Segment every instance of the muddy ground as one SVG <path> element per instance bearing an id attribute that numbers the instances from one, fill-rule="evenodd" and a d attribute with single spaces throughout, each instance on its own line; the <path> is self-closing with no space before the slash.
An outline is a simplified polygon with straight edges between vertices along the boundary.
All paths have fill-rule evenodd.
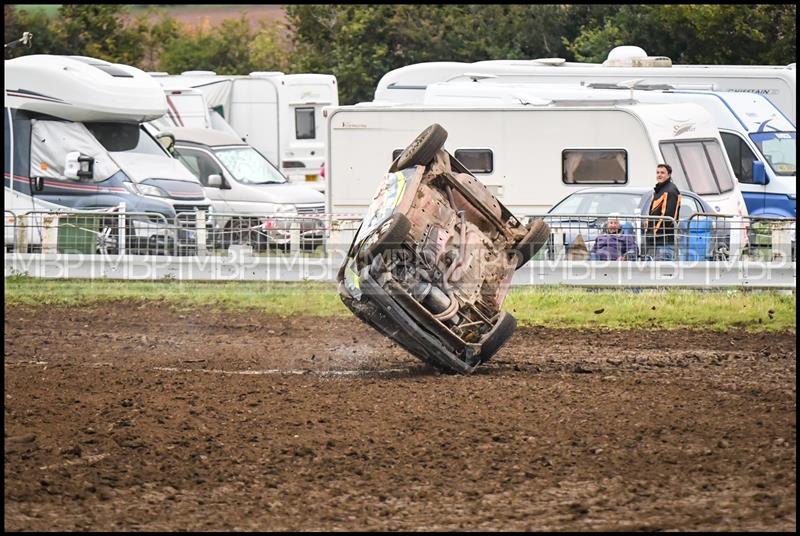
<path id="1" fill-rule="evenodd" d="M 216 313 L 172 311 L 163 303 L 143 305 L 107 305 L 70 309 L 6 309 L 4 353 L 5 529 L 31 531 L 196 530 L 579 530 L 794 531 L 796 527 L 796 346 L 793 334 L 748 334 L 743 332 L 577 331 L 521 327 L 499 353 L 472 376 L 453 376 L 434 372 L 354 318 L 275 317 L 256 312 Z"/>

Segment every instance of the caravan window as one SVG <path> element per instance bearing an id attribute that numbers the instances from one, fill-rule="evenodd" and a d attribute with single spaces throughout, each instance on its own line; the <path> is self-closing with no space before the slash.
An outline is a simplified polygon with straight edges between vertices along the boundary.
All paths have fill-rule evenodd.
<path id="1" fill-rule="evenodd" d="M 296 139 L 300 140 L 305 139 L 315 139 L 315 109 L 312 107 L 299 107 L 295 109 L 295 113 Z"/>
<path id="2" fill-rule="evenodd" d="M 562 151 L 562 181 L 567 184 L 625 184 L 628 180 L 628 172 L 627 151 L 623 149 L 570 149 Z"/>
<path id="3" fill-rule="evenodd" d="M 493 169 L 493 152 L 489 149 L 457 149 L 453 156 L 459 161 L 472 173 L 492 173 Z"/>
<path id="4" fill-rule="evenodd" d="M 690 190 L 701 195 L 713 195 L 733 190 L 734 184 L 721 149 L 717 141 L 713 140 L 705 141 L 667 142 L 659 144 L 666 162 L 673 167 L 673 178 L 678 186 L 686 184 Z"/>
<path id="5" fill-rule="evenodd" d="M 740 183 L 752 183 L 752 164 L 756 157 L 746 144 L 744 140 L 734 133 L 720 132 L 721 136 L 735 175 Z"/>

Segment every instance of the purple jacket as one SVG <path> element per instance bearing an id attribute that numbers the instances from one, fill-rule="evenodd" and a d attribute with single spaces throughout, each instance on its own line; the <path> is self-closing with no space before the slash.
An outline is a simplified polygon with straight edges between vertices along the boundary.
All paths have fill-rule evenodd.
<path id="1" fill-rule="evenodd" d="M 635 256 L 638 252 L 634 236 L 630 234 L 625 234 L 621 233 L 610 234 L 608 233 L 601 234 L 597 237 L 591 252 L 593 259 L 602 260 L 616 260 L 630 251 Z"/>

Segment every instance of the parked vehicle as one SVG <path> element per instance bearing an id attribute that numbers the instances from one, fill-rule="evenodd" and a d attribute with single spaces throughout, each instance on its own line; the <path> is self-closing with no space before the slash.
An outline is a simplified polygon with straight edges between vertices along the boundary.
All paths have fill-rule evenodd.
<path id="1" fill-rule="evenodd" d="M 680 189 L 697 192 L 720 214 L 747 215 L 746 207 L 716 126 L 707 111 L 695 104 L 640 104 L 581 101 L 561 103 L 540 99 L 525 105 L 482 105 L 476 102 L 445 106 L 388 105 L 366 104 L 327 109 L 329 152 L 325 169 L 329 185 L 328 195 L 329 211 L 335 213 L 363 213 L 371 200 L 367 192 L 375 187 L 376 177 L 402 150 L 402 140 L 434 119 L 449 131 L 446 149 L 485 184 L 493 194 L 517 214 L 541 214 L 569 193 L 586 186 L 654 186 L 656 165 L 665 161 L 673 167 L 673 180 Z"/>
<path id="2" fill-rule="evenodd" d="M 325 74 L 286 74 L 279 72 L 254 72 L 247 75 L 218 75 L 212 71 L 187 71 L 179 75 L 168 76 L 172 83 L 201 90 L 209 106 L 221 116 L 240 137 L 261 152 L 294 182 L 307 182 L 309 186 L 324 192 L 325 185 L 320 176 L 320 166 L 324 160 L 326 147 L 323 130 L 317 126 L 323 123 L 321 112 L 323 106 L 338 105 L 338 92 L 335 76 Z"/>
<path id="3" fill-rule="evenodd" d="M 511 314 L 501 310 L 515 270 L 537 252 L 547 240 L 550 231 L 540 219 L 526 227 L 474 176 L 442 148 L 448 133 L 439 125 L 434 123 L 424 130 L 389 167 L 352 242 L 347 257 L 338 274 L 340 296 L 347 307 L 359 318 L 423 361 L 444 371 L 469 373 L 492 356 L 513 333 L 516 322 Z"/>
<path id="4" fill-rule="evenodd" d="M 709 112 L 718 128 L 725 148 L 740 186 L 750 216 L 759 216 L 796 218 L 796 127 L 764 96 L 752 93 L 667 89 L 672 86 L 661 84 L 653 86 L 634 84 L 629 88 L 619 84 L 592 84 L 588 87 L 564 84 L 517 84 L 497 83 L 495 79 L 476 82 L 455 82 L 430 84 L 425 93 L 425 105 L 465 104 L 478 101 L 506 105 L 520 105 L 533 99 L 551 99 L 563 102 L 569 100 L 610 101 L 628 97 L 632 103 L 697 103 Z"/>
<path id="5" fill-rule="evenodd" d="M 549 209 L 545 220 L 557 238 L 551 241 L 550 247 L 564 249 L 572 243 L 579 234 L 590 250 L 597 236 L 601 233 L 609 215 L 616 214 L 622 222 L 622 231 L 635 235 L 640 257 L 645 250 L 644 246 L 643 227 L 653 198 L 653 188 L 639 187 L 594 187 L 579 190 L 570 194 Z M 712 207 L 700 196 L 693 192 L 681 191 L 681 205 L 677 221 L 678 245 L 683 250 L 681 258 L 687 261 L 690 252 L 684 243 L 689 234 L 689 223 L 693 215 L 716 214 Z M 725 259 L 730 251 L 731 228 L 726 219 L 713 217 L 707 223 L 708 230 L 708 247 L 703 254 L 704 260 Z M 694 228 L 704 219 L 696 217 Z"/>
<path id="6" fill-rule="evenodd" d="M 291 218 L 300 215 L 318 215 L 324 212 L 324 194 L 302 184 L 290 183 L 272 163 L 254 148 L 235 136 L 216 130 L 183 127 L 168 129 L 175 139 L 174 151 L 178 159 L 190 170 L 203 186 L 214 208 L 214 227 L 223 247 L 227 247 L 235 240 L 242 240 L 258 249 L 263 249 L 270 245 L 286 246 L 289 242 L 289 227 L 275 221 L 275 217 Z M 321 244 L 322 238 L 319 221 L 310 220 L 304 223 L 302 231 L 303 244 L 311 248 Z M 256 217 L 236 217 L 237 214 L 260 216 Z"/>
<path id="7" fill-rule="evenodd" d="M 167 107 L 162 88 L 143 72 L 132 67 L 79 56 L 31 55 L 5 61 L 6 90 L 4 99 L 5 147 L 4 165 L 7 208 L 37 210 L 37 200 L 79 210 L 115 207 L 124 202 L 128 212 L 156 212 L 173 225 L 185 225 L 175 236 L 158 238 L 155 243 L 163 249 L 165 241 L 177 240 L 182 251 L 189 252 L 194 246 L 193 236 L 196 211 L 208 211 L 210 203 L 197 179 L 166 151 L 160 143 L 146 131 L 142 123 L 163 116 Z M 138 242 L 135 221 L 125 235 L 130 242 Z"/>
<path id="8" fill-rule="evenodd" d="M 796 68 L 794 63 L 784 66 L 713 65 L 673 65 L 671 59 L 660 56 L 649 56 L 640 47 L 623 46 L 613 49 L 604 63 L 589 63 L 567 62 L 561 58 L 546 58 L 530 60 L 490 60 L 471 63 L 453 62 L 428 62 L 408 65 L 386 73 L 377 84 L 374 101 L 384 103 L 407 103 L 418 104 L 423 102 L 426 86 L 432 83 L 459 80 L 465 81 L 486 78 L 496 78 L 498 82 L 518 83 L 526 82 L 588 85 L 599 82 L 614 83 L 635 79 L 646 84 L 668 83 L 674 85 L 679 84 L 697 89 L 757 93 L 769 98 L 792 122 L 796 123 Z"/>

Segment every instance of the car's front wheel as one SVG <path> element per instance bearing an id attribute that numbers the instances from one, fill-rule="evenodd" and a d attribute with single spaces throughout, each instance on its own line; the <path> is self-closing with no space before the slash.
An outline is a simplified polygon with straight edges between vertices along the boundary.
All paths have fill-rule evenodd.
<path id="1" fill-rule="evenodd" d="M 448 135 L 447 131 L 438 123 L 434 123 L 428 127 L 413 140 L 404 150 L 397 159 L 395 168 L 399 170 L 418 165 L 426 165 L 430 163 L 439 149 L 443 147 Z"/>
<path id="2" fill-rule="evenodd" d="M 541 219 L 536 217 L 530 225 L 527 234 L 516 244 L 514 248 L 518 253 L 517 270 L 528 262 L 548 241 L 550 236 L 550 227 Z"/>

